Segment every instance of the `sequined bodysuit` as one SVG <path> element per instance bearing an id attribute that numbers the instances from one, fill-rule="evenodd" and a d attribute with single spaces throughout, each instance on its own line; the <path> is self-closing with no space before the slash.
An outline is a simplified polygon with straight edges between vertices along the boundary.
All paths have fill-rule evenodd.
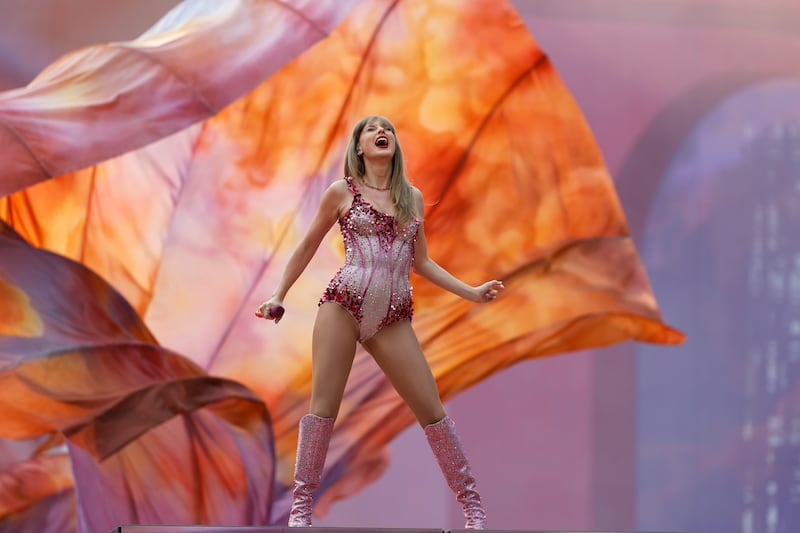
<path id="1" fill-rule="evenodd" d="M 364 342 L 385 327 L 397 321 L 411 318 L 413 313 L 411 288 L 409 275 L 414 256 L 414 246 L 420 221 L 415 218 L 402 225 L 398 225 L 393 217 L 378 210 L 362 198 L 351 177 L 345 177 L 353 197 L 351 208 L 339 220 L 345 247 L 345 262 L 331 281 L 320 300 L 319 305 L 329 301 L 337 303 L 351 313 L 359 327 L 359 342 Z"/>

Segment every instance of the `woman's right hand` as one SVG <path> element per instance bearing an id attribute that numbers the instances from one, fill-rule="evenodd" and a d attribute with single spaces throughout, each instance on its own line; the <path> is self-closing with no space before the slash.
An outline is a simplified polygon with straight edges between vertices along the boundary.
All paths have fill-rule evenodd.
<path id="1" fill-rule="evenodd" d="M 285 311 L 281 301 L 276 298 L 271 298 L 259 306 L 255 313 L 256 316 L 260 318 L 264 318 L 268 320 L 272 320 L 277 324 L 281 319 Z"/>

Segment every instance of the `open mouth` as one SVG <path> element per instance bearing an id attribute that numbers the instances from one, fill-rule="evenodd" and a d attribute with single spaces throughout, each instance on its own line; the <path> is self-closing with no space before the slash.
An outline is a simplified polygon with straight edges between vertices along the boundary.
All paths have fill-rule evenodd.
<path id="1" fill-rule="evenodd" d="M 378 147 L 388 147 L 389 142 L 387 137 L 383 136 L 378 136 L 375 141 L 375 145 Z"/>

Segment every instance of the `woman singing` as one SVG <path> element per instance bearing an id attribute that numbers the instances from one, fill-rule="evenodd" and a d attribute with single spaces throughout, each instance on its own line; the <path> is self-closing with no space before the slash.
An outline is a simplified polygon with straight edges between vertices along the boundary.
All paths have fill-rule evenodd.
<path id="1" fill-rule="evenodd" d="M 295 469 L 293 497 L 288 526 L 311 526 L 312 496 L 319 483 L 330 439 L 358 342 L 369 352 L 414 414 L 421 425 L 448 484 L 463 506 L 467 529 L 485 529 L 486 518 L 469 464 L 463 452 L 452 421 L 445 413 L 434 378 L 411 325 L 412 297 L 409 277 L 410 269 L 442 288 L 473 302 L 493 301 L 504 285 L 495 279 L 473 288 L 457 279 L 428 257 L 423 221 L 424 207 L 422 193 L 410 184 L 405 176 L 402 152 L 392 125 L 385 117 L 372 116 L 362 119 L 355 127 L 345 156 L 344 178 L 333 183 L 324 193 L 317 213 L 307 233 L 293 253 L 272 297 L 257 309 L 257 316 L 277 321 L 282 317 L 284 296 L 304 270 L 332 225 L 338 220 L 344 240 L 345 262 L 322 295 L 313 331 L 312 348 L 312 385 L 310 412 L 301 419 Z"/>

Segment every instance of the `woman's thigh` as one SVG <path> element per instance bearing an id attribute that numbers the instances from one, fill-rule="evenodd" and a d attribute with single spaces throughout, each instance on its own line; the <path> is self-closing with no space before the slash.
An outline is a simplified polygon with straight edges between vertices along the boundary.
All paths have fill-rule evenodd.
<path id="1" fill-rule="evenodd" d="M 364 343 L 366 349 L 368 350 L 394 387 L 410 408 L 422 426 L 441 420 L 445 415 L 434 377 L 409 320 L 401 320 L 383 329 Z"/>
<path id="2" fill-rule="evenodd" d="M 344 308 L 333 302 L 325 302 L 319 308 L 312 335 L 312 387 L 310 412 L 321 417 L 333 418 L 337 416 L 346 384 L 352 365 L 358 337 L 358 330 L 354 319 Z"/>

